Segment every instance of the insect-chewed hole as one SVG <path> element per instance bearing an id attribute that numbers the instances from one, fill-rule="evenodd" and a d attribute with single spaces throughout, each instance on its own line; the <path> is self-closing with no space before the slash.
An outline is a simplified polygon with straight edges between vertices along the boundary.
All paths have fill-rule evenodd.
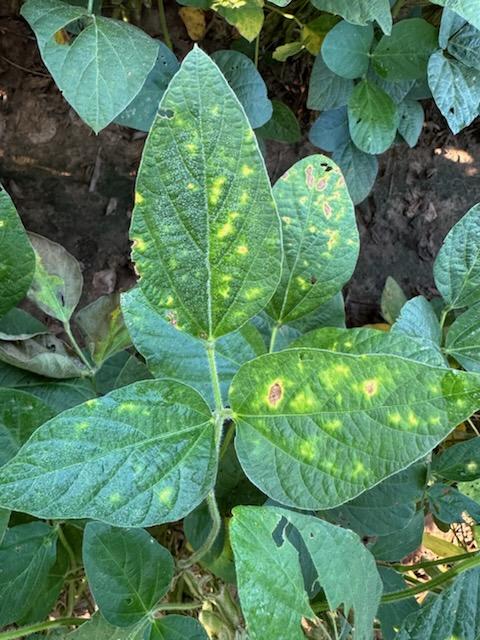
<path id="1" fill-rule="evenodd" d="M 174 118 L 175 112 L 171 109 L 159 109 L 158 112 L 158 116 L 163 119 L 170 119 Z"/>

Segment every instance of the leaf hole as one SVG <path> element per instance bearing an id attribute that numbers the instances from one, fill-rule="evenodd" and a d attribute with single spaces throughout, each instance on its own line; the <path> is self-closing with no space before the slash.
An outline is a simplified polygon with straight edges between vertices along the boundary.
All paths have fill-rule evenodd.
<path id="1" fill-rule="evenodd" d="M 313 285 L 315 285 L 317 282 L 318 281 L 316 276 L 312 275 L 310 278 L 310 283 Z"/>
<path id="2" fill-rule="evenodd" d="M 173 119 L 175 115 L 174 111 L 171 109 L 163 109 L 163 108 L 158 110 L 158 116 L 163 119 Z"/>

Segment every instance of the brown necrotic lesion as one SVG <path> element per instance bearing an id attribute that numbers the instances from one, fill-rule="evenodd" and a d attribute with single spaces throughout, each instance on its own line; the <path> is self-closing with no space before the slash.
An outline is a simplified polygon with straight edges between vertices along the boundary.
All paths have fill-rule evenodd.
<path id="1" fill-rule="evenodd" d="M 268 403 L 274 407 L 278 404 L 282 397 L 283 393 L 283 389 L 280 383 L 277 381 L 270 386 L 268 393 Z"/>

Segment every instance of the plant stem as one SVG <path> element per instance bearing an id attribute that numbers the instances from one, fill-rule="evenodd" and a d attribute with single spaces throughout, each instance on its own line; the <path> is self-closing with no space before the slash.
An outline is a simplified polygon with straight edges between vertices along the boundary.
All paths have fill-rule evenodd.
<path id="1" fill-rule="evenodd" d="M 228 427 L 225 434 L 221 447 L 220 452 L 220 459 L 222 459 L 226 453 L 234 435 L 235 431 L 234 425 L 232 422 Z"/>
<path id="2" fill-rule="evenodd" d="M 82 350 L 78 344 L 74 336 L 69 322 L 65 321 L 63 324 L 65 332 L 67 335 L 74 350 L 78 356 L 87 368 L 89 372 L 89 376 L 93 376 L 95 373 L 95 371 L 91 364 L 84 354 Z"/>
<path id="3" fill-rule="evenodd" d="M 0 640 L 14 640 L 19 639 L 37 632 L 58 628 L 65 626 L 78 626 L 88 621 L 88 618 L 75 618 L 62 618 L 42 622 L 2 632 L 0 632 Z"/>
<path id="4" fill-rule="evenodd" d="M 89 14 L 93 14 L 93 8 L 94 0 L 88 0 L 88 4 L 87 11 Z"/>
<path id="5" fill-rule="evenodd" d="M 406 0 L 397 0 L 392 9 L 392 18 L 396 18 L 399 14 L 401 10 L 406 2 Z"/>
<path id="6" fill-rule="evenodd" d="M 70 561 L 70 568 L 73 575 L 77 569 L 77 565 L 75 555 L 60 525 L 59 525 L 57 529 L 59 539 L 66 551 Z M 75 599 L 76 593 L 75 584 L 75 580 L 72 579 L 69 584 L 68 591 L 67 612 L 67 617 L 71 617 L 73 613 L 75 605 Z"/>
<path id="7" fill-rule="evenodd" d="M 444 564 L 452 564 L 452 563 L 471 558 L 479 554 L 479 551 L 475 551 L 456 555 L 418 563 L 413 565 L 407 565 L 383 563 L 378 563 L 384 566 L 386 566 L 400 572 L 405 572 L 414 571 Z"/>
<path id="8" fill-rule="evenodd" d="M 209 493 L 206 500 L 212 522 L 212 526 L 203 544 L 186 560 L 182 562 L 179 562 L 179 566 L 183 569 L 187 568 L 198 562 L 200 560 L 206 555 L 213 545 L 220 531 L 222 521 L 221 518 L 216 501 L 213 488 Z"/>
<path id="9" fill-rule="evenodd" d="M 220 386 L 217 367 L 215 357 L 215 345 L 214 341 L 210 342 L 207 342 L 206 347 L 213 393 L 215 405 L 215 409 L 218 415 L 222 414 L 223 408 L 223 403 Z"/>
<path id="10" fill-rule="evenodd" d="M 258 69 L 259 56 L 260 42 L 260 33 L 259 33 L 256 38 L 255 43 L 254 62 L 256 68 Z"/>
<path id="11" fill-rule="evenodd" d="M 274 351 L 275 344 L 279 328 L 280 328 L 278 324 L 276 324 L 273 328 L 272 330 L 269 347 L 269 353 L 273 353 Z"/>
<path id="12" fill-rule="evenodd" d="M 266 9 L 274 13 L 276 13 L 280 15 L 284 18 L 290 20 L 294 20 L 299 27 L 303 29 L 304 25 L 294 14 L 284 12 L 280 9 L 279 8 L 268 5 L 266 5 Z"/>
<path id="13" fill-rule="evenodd" d="M 203 603 L 194 602 L 188 603 L 178 602 L 180 603 L 166 603 L 159 606 L 155 608 L 155 613 L 159 612 L 172 611 L 184 611 L 195 610 L 203 607 Z"/>
<path id="14" fill-rule="evenodd" d="M 165 43 L 173 51 L 173 44 L 169 32 L 168 28 L 163 0 L 158 0 L 159 20 Z"/>
<path id="15" fill-rule="evenodd" d="M 443 329 L 447 317 L 450 310 L 448 307 L 446 307 L 442 310 L 439 322 L 440 324 L 440 328 Z"/>
<path id="16" fill-rule="evenodd" d="M 449 581 L 453 578 L 470 569 L 480 565 L 480 554 L 469 554 L 474 556 L 460 563 L 438 576 L 416 586 L 400 591 L 385 594 L 381 599 L 381 603 L 384 604 L 406 599 L 423 592 L 429 591 Z M 312 608 L 315 613 L 325 612 L 329 610 L 329 606 L 327 602 L 321 602 L 317 604 L 313 603 Z"/>

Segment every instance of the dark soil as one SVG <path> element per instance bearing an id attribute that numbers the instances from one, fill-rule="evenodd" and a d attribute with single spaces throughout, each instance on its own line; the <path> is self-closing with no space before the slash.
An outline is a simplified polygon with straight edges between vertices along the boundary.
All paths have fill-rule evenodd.
<path id="1" fill-rule="evenodd" d="M 0 179 L 12 196 L 26 227 L 62 244 L 81 261 L 85 280 L 84 303 L 104 293 L 129 288 L 135 280 L 129 260 L 128 230 L 134 182 L 145 136 L 113 124 L 96 137 L 69 107 L 46 72 L 28 26 L 7 8 L 0 8 Z M 455 222 L 474 204 L 480 201 L 480 124 L 476 123 L 456 137 L 451 134 L 435 107 L 426 102 L 427 120 L 419 143 L 414 150 L 400 144 L 382 156 L 380 175 L 370 197 L 356 209 L 361 236 L 361 254 L 355 274 L 346 292 L 349 320 L 353 326 L 378 321 L 380 296 L 386 277 L 390 274 L 401 284 L 408 296 L 423 294 L 431 298 L 435 293 L 432 275 L 432 262 L 445 235 Z M 268 168 L 274 180 L 300 157 L 317 151 L 306 141 L 292 146 L 277 143 L 268 145 Z M 303 124 L 310 116 L 305 109 L 305 61 L 290 66 L 290 78 L 282 78 L 282 96 L 296 109 Z M 183 27 L 176 17 L 176 3 L 169 6 L 176 52 L 180 57 L 192 46 Z M 270 81 L 272 96 L 278 97 L 279 82 L 270 68 L 261 70 Z"/>

